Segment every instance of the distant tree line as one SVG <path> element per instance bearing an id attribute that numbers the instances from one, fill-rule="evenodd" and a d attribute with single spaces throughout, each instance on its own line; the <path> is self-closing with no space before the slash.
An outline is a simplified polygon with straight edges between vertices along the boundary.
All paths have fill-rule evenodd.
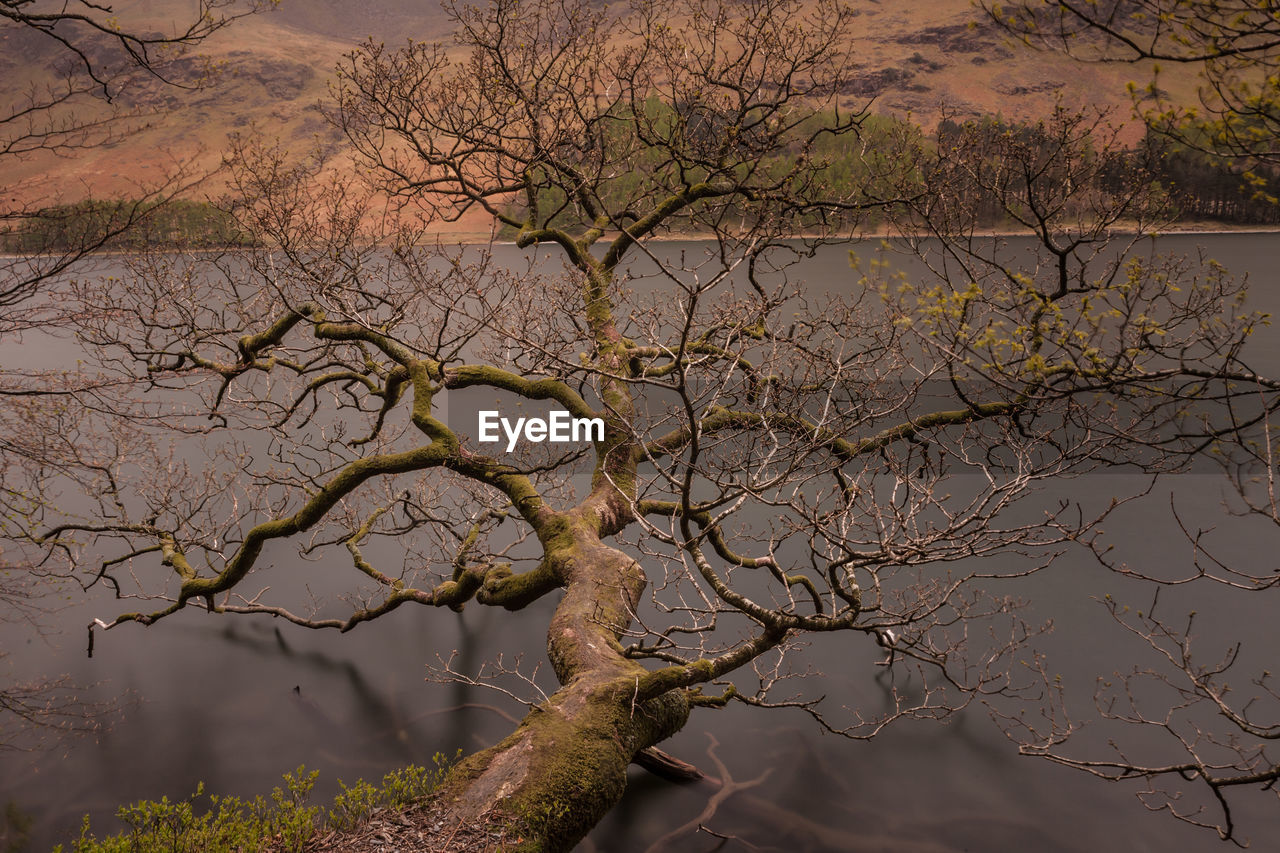
<path id="1" fill-rule="evenodd" d="M 161 203 L 119 199 L 115 200 L 90 200 L 33 211 L 0 225 L 0 253 L 29 255 L 67 252 L 75 247 L 100 242 L 102 250 L 138 250 L 151 246 L 171 245 L 186 248 L 213 248 L 244 245 L 245 239 L 231 214 L 208 202 L 170 199 Z M 129 227 L 120 227 L 125 220 L 130 220 Z"/>
<path id="2" fill-rule="evenodd" d="M 1280 166 L 1219 156 L 1150 132 L 1144 144 L 1150 153 L 1159 179 L 1167 186 L 1177 204 L 1179 220 L 1211 220 L 1234 224 L 1267 225 L 1280 224 Z"/>
<path id="3" fill-rule="evenodd" d="M 1174 221 L 1212 221 L 1238 225 L 1280 225 L 1280 167 L 1273 164 L 1236 158 L 1225 158 L 1196 145 L 1150 131 L 1137 148 L 1110 147 L 1082 152 L 1081 157 L 1098 159 L 1100 167 L 1096 172 L 1101 191 L 1126 186 L 1139 177 L 1161 190 L 1166 201 L 1166 216 Z M 994 174 L 1009 165 L 999 162 L 1000 139 L 1016 139 L 1021 145 L 1041 148 L 1041 160 L 1051 161 L 1056 140 L 1044 133 L 1042 124 L 1010 122 L 999 116 L 986 116 L 962 122 L 945 119 L 938 126 L 935 141 L 942 156 L 962 137 L 984 139 L 990 151 L 986 168 Z M 1001 226 L 1006 215 L 996 196 L 987 197 L 975 188 L 974 198 L 969 200 L 969 212 L 977 226 Z"/>
<path id="4" fill-rule="evenodd" d="M 821 183 L 828 192 L 845 193 L 856 187 L 875 187 L 871 193 L 887 200 L 883 209 L 864 216 L 864 225 L 876 226 L 901 206 L 901 199 L 927 196 L 927 175 L 900 154 L 905 150 L 917 150 L 919 163 L 959 146 L 972 151 L 975 145 L 987 151 L 984 169 L 993 177 L 1013 165 L 1004 161 L 1011 143 L 1021 152 L 1039 150 L 1041 162 L 1057 161 L 1055 140 L 1044 122 L 1012 122 L 993 114 L 960 122 L 944 118 L 931 140 L 915 124 L 887 115 L 862 115 L 855 133 L 832 134 L 822 128 L 851 120 L 826 110 L 796 124 L 796 139 L 788 148 L 764 153 L 756 168 L 783 175 L 797 157 L 806 158 L 817 167 L 810 179 Z M 1121 147 L 1116 135 L 1103 134 L 1110 142 L 1079 152 L 1097 166 L 1084 168 L 1098 182 L 1097 192 L 1113 192 L 1141 180 L 1149 182 L 1163 201 L 1161 217 L 1175 222 L 1212 221 L 1236 225 L 1280 225 L 1280 166 L 1220 157 L 1206 148 L 1150 131 L 1138 147 Z M 656 131 L 679 125 L 691 144 L 709 152 L 726 145 L 748 150 L 752 144 L 751 131 L 765 132 L 762 125 L 726 130 L 723 118 L 703 104 L 667 105 L 651 97 L 643 106 L 643 123 Z M 597 191 L 604 206 L 626 210 L 618 201 L 637 191 L 658 170 L 670 166 L 657 146 L 636 153 L 634 167 L 603 179 Z M 1003 193 L 984 192 L 981 179 L 977 179 L 964 206 L 974 228 L 999 228 L 1013 225 Z M 536 188 L 534 206 L 554 226 L 579 217 L 581 200 L 549 182 Z M 676 215 L 668 225 L 672 233 L 696 233 L 700 226 L 687 216 Z M 797 221 L 804 228 L 822 228 L 824 212 L 816 209 Z M 507 211 L 518 218 L 531 212 L 527 199 L 510 204 Z M 1089 218 L 1088 201 L 1078 196 L 1079 216 Z M 619 228 L 632 221 L 626 212 L 612 227 Z M 501 236 L 514 240 L 516 230 L 507 226 Z M 887 157 L 885 151 L 897 152 L 899 156 Z"/>
<path id="5" fill-rule="evenodd" d="M 806 189 L 791 175 L 798 163 L 806 165 L 804 181 L 836 197 L 858 193 L 883 199 L 885 208 L 923 189 L 919 176 L 912 173 L 912 159 L 899 152 L 924 145 L 924 135 L 916 124 L 888 115 L 852 113 L 846 110 L 794 108 L 777 115 L 761 108 L 744 119 L 726 108 L 704 102 L 697 97 L 673 103 L 651 95 L 637 105 L 616 105 L 610 115 L 618 127 L 640 127 L 642 132 L 632 137 L 607 129 L 595 141 L 562 144 L 553 154 L 578 168 L 581 182 L 593 184 L 589 194 L 559 185 L 543 167 L 531 171 L 529 191 L 514 193 L 504 212 L 517 220 L 533 216 L 579 237 L 595 224 L 613 231 L 635 223 L 636 212 L 628 202 L 637 193 L 651 192 L 665 181 L 687 182 L 691 187 L 715 174 L 714 164 L 723 159 L 740 160 L 735 172 L 761 174 L 777 182 L 769 192 L 782 195 Z M 668 218 L 662 229 L 668 233 L 698 234 L 714 230 L 715 224 L 700 220 L 694 210 L 680 210 Z M 835 215 L 832 210 L 818 206 L 798 214 L 795 223 L 801 231 L 822 230 Z M 674 137 L 701 158 L 696 169 L 673 163 L 666 147 Z M 757 199 L 729 204 L 720 214 L 727 219 L 739 219 L 748 228 Z M 606 159 L 628 163 L 630 167 L 599 175 L 591 164 L 603 155 L 594 146 L 603 147 Z M 620 211 L 606 222 L 583 224 L 584 208 Z M 518 231 L 507 224 L 499 232 L 504 239 L 516 239 Z M 874 225 L 883 221 L 873 206 L 866 222 Z M 776 145 L 780 128 L 788 131 L 786 144 Z"/>
<path id="6" fill-rule="evenodd" d="M 1150 132 L 1139 147 L 1084 151 L 1082 157 L 1099 159 L 1099 190 L 1130 185 L 1138 174 L 1162 190 L 1167 202 L 1167 216 L 1174 221 L 1212 221 L 1238 225 L 1280 225 L 1280 166 L 1220 157 L 1198 147 Z M 822 121 L 841 122 L 839 116 L 819 113 L 797 126 L 806 151 L 771 151 L 763 168 L 781 172 L 796 155 L 821 161 L 814 175 L 831 191 L 843 192 L 856 185 L 883 183 L 884 196 L 910 196 L 913 182 L 923 195 L 925 176 L 901 161 L 895 166 L 876 153 L 886 148 L 935 147 L 941 157 L 964 136 L 969 148 L 975 139 L 985 140 L 989 151 L 987 169 L 994 173 L 1009 165 L 1000 163 L 1003 139 L 1042 148 L 1046 160 L 1053 156 L 1054 139 L 1044 134 L 1044 123 L 1009 122 L 997 114 L 960 122 L 944 118 L 931 141 L 924 138 L 916 126 L 888 116 L 872 115 L 861 118 L 858 134 L 845 136 L 822 131 Z M 219 248 L 245 245 L 247 239 L 230 213 L 207 201 L 167 200 L 164 204 L 131 200 L 90 200 L 34 211 L 0 226 L 0 254 L 59 253 L 106 236 L 101 249 L 123 251 L 168 245 L 186 248 Z M 681 116 L 682 110 L 651 101 L 644 105 L 645 120 L 655 126 L 682 121 L 687 133 L 711 148 L 724 142 L 714 115 Z M 663 165 L 656 149 L 648 159 L 642 151 L 635 168 L 602 181 L 602 201 L 614 201 L 633 192 Z M 1001 199 L 976 187 L 965 205 L 975 227 L 999 227 L 1011 224 Z M 554 225 L 573 217 L 580 201 L 550 184 L 537 190 L 537 205 Z M 670 227 L 675 233 L 698 231 L 697 223 L 677 215 Z M 805 226 L 821 225 L 821 210 L 800 218 Z M 523 213 L 527 204 L 514 203 L 509 210 Z M 515 230 L 507 227 L 502 236 L 514 239 Z M 867 224 L 883 221 L 873 212 Z M 736 143 L 749 148 L 749 138 Z M 120 227 L 125 218 L 137 221 Z M 629 221 L 625 214 L 615 227 Z"/>

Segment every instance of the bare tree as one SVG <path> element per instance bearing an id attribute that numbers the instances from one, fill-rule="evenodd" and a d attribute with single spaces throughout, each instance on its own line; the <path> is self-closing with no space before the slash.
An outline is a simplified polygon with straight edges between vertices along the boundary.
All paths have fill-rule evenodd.
<path id="1" fill-rule="evenodd" d="M 127 104 L 131 90 L 152 83 L 190 89 L 205 85 L 213 69 L 207 62 L 192 57 L 188 51 L 237 18 L 275 4 L 275 0 L 198 0 L 187 19 L 164 30 L 150 29 L 146 22 L 131 22 L 110 5 L 81 0 L 66 3 L 37 0 L 0 0 L 0 31 L 14 48 L 24 46 L 37 57 L 49 57 L 53 64 L 46 78 L 36 76 L 24 96 L 0 112 L 0 170 L 37 155 L 65 156 L 117 140 L 150 118 Z M 135 229 L 166 199 L 190 187 L 197 177 L 180 167 L 155 186 L 139 187 L 140 197 L 127 202 L 75 209 L 59 208 L 54 198 L 32 198 L 0 183 L 0 237 L 17 233 L 27 237 L 8 248 L 0 264 L 0 333 L 11 333 L 39 322 L 49 307 L 31 304 L 44 282 L 59 275 L 82 258 Z"/>
<path id="2" fill-rule="evenodd" d="M 1218 589 L 1247 594 L 1276 589 L 1280 579 L 1272 569 L 1242 567 L 1216 556 L 1211 523 L 1175 514 L 1194 551 L 1185 568 L 1119 562 L 1105 544 L 1091 543 L 1099 559 L 1119 576 L 1142 582 L 1147 598 L 1128 604 L 1098 592 L 1106 613 L 1136 641 L 1131 669 L 1100 674 L 1095 699 L 1096 717 L 1120 733 L 1107 744 L 1080 734 L 1088 722 L 1072 712 L 1062 683 L 1049 675 L 1043 657 L 1026 664 L 1050 701 L 1038 716 L 995 709 L 1002 726 L 1023 752 L 1115 781 L 1141 783 L 1137 794 L 1147 807 L 1217 831 L 1222 839 L 1239 840 L 1231 805 L 1238 791 L 1272 789 L 1280 769 L 1267 744 L 1276 737 L 1276 694 L 1266 667 L 1268 649 L 1246 648 L 1234 637 L 1212 652 L 1220 638 L 1202 628 L 1194 610 L 1231 606 Z M 983 206 L 1002 205 L 1010 219 L 1038 234 L 1057 275 L 1059 292 L 1090 285 L 1068 283 L 1069 259 L 1082 251 L 1114 251 L 1116 239 L 1105 236 L 1117 216 L 1128 224 L 1160 211 L 1145 189 L 1130 198 L 1139 204 L 1122 209 L 1102 204 L 1094 193 L 1105 187 L 1147 186 L 1148 178 L 1129 173 L 1117 184 L 1116 166 L 1105 153 L 1119 147 L 1083 117 L 1059 115 L 1059 134 L 975 122 L 939 139 L 940 146 L 970 153 L 945 162 L 936 183 L 959 191 L 931 201 L 916 221 L 921 232 L 939 237 L 948 247 L 938 273 L 944 278 L 964 281 L 991 262 L 989 241 L 963 236 Z M 1257 374 L 1246 364 L 1242 338 L 1219 352 L 1217 379 L 1240 383 L 1237 389 L 1180 387 L 1175 395 L 1198 402 L 1179 416 L 1178 450 L 1207 455 L 1226 464 L 1239 499 L 1227 511 L 1275 520 L 1273 447 L 1269 436 L 1276 383 Z M 1187 361 L 1188 350 L 1170 351 L 1163 356 L 1189 378 L 1205 375 Z M 1153 755 L 1136 746 L 1144 738 L 1132 730 L 1158 731 L 1165 744 Z M 1058 161 L 1055 146 L 1074 137 L 1073 154 Z M 1184 588 L 1198 590 L 1188 610 L 1175 595 Z M 1210 281 L 1224 272 L 1212 264 L 1202 269 Z M 1209 802 L 1192 795 L 1192 787 L 1210 792 Z M 1167 463 L 1172 446 L 1155 443 Z M 1147 440 L 1134 433 L 1128 453 Z M 1170 272 L 1171 281 L 1188 275 L 1185 269 Z M 1206 296 L 1220 286 L 1201 282 Z M 1039 183 L 1039 193 L 1025 189 Z"/>
<path id="3" fill-rule="evenodd" d="M 1258 660 L 1236 642 L 1224 641 L 1216 651 L 1206 651 L 1207 642 L 1192 643 L 1198 632 L 1195 611 L 1181 612 L 1155 594 L 1138 610 L 1108 599 L 1104 603 L 1115 621 L 1155 653 L 1154 662 L 1099 681 L 1096 706 L 1102 718 L 1126 727 L 1156 732 L 1173 749 L 1153 759 L 1139 756 L 1121 743 L 1104 752 L 1066 748 L 1067 740 L 1083 727 L 1060 702 L 1053 714 L 1028 729 L 1023 721 L 1009 721 L 1022 750 L 1110 779 L 1143 781 L 1143 803 L 1191 823 L 1213 827 L 1224 840 L 1238 837 L 1230 805 L 1233 793 L 1253 786 L 1273 790 L 1280 773 L 1280 760 L 1268 746 L 1278 735 L 1276 694 L 1265 660 Z M 1185 2 L 1181 0 L 1127 0 L 1102 3 L 1046 0 L 1031 3 L 981 4 L 995 20 L 1028 43 L 1095 61 L 1140 61 L 1195 66 L 1200 71 L 1199 109 L 1178 103 L 1159 86 L 1159 76 L 1134 96 L 1148 126 L 1185 144 L 1219 155 L 1237 158 L 1262 195 L 1268 182 L 1246 168 L 1258 165 L 1273 170 L 1277 162 L 1276 138 L 1280 123 L 1280 98 L 1275 71 L 1280 53 L 1280 21 L 1272 4 L 1263 2 Z M 1221 457 L 1239 499 L 1227 505 L 1227 512 L 1265 520 L 1255 535 L 1266 537 L 1265 521 L 1276 523 L 1274 447 L 1270 418 L 1258 419 L 1266 405 L 1228 414 L 1229 423 L 1250 422 L 1252 436 Z M 1280 581 L 1274 572 L 1248 570 L 1222 555 L 1222 538 L 1194 518 L 1177 518 L 1194 554 L 1194 568 L 1185 574 L 1110 562 L 1119 573 L 1165 585 L 1210 585 L 1249 591 L 1274 590 Z M 1187 779 L 1204 785 L 1213 795 L 1208 803 L 1181 799 Z M 1240 376 L 1261 398 L 1275 390 L 1275 384 L 1243 370 Z"/>
<path id="4" fill-rule="evenodd" d="M 1086 60 L 1133 62 L 1152 59 L 1159 64 L 1193 65 L 1200 70 L 1200 108 L 1192 108 L 1161 90 L 1157 74 L 1149 86 L 1134 92 L 1139 109 L 1150 126 L 1192 146 L 1222 154 L 1254 158 L 1273 166 L 1280 160 L 1280 89 L 1275 72 L 1280 61 L 1280 22 L 1273 3 L 1266 0 L 1035 0 L 1031 2 L 980 3 L 997 22 L 1027 43 L 1062 51 Z"/>
<path id="5" fill-rule="evenodd" d="M 488 681 L 530 707 L 512 735 L 458 765 L 429 811 L 434 842 L 462 845 L 482 826 L 556 850 L 572 847 L 621 796 L 629 763 L 680 729 L 695 708 L 799 707 L 833 733 L 867 739 L 901 718 L 941 719 L 982 696 L 1031 701 L 1040 684 L 1019 676 L 1019 650 L 1036 632 L 1001 585 L 1049 567 L 1062 549 L 1092 542 L 1107 507 L 1033 506 L 1042 485 L 1116 463 L 1149 471 L 1174 470 L 1232 424 L 1194 406 L 1231 397 L 1242 342 L 1259 320 L 1239 308 L 1239 286 L 1217 268 L 1131 254 L 1107 242 L 1115 222 L 1159 222 L 1163 200 L 1138 164 L 1110 155 L 1104 123 L 1059 113 L 1034 129 L 962 125 L 947 147 L 928 146 L 906 127 L 848 112 L 845 90 L 851 17 L 842 6 L 785 0 L 638 2 L 620 11 L 577 2 L 496 3 L 454 9 L 458 46 L 361 47 L 339 71 L 332 117 L 361 155 L 370 183 L 326 171 L 321 159 L 292 163 L 260 140 L 239 140 L 232 154 L 241 223 L 267 247 L 226 256 L 146 255 L 118 280 L 73 284 L 77 334 L 92 347 L 105 382 L 46 437 L 23 514 L 5 532 L 30 561 L 109 584 L 140 607 L 89 628 L 145 625 L 189 611 L 267 615 L 310 628 L 345 631 L 406 605 L 521 608 L 557 595 L 546 644 L 555 690 L 527 663 L 459 673 L 443 655 L 439 677 Z M 831 294 L 794 279 L 794 261 L 872 217 L 892 217 L 945 238 L 924 256 L 936 273 L 916 280 L 856 271 Z M 859 644 L 914 679 L 866 708 L 828 709 L 803 654 L 809 642 Z M 564 267 L 511 270 L 483 248 L 431 249 L 421 221 L 479 210 L 510 231 L 519 247 L 552 246 Z M 486 443 L 469 395 L 494 400 L 504 416 L 544 406 L 599 433 L 561 444 L 530 426 L 511 445 Z M 341 558 L 357 580 L 346 607 L 272 591 L 309 560 Z M 974 236 L 965 198 L 988 203 L 1036 239 L 1026 252 Z M 706 237 L 705 250 L 672 252 L 657 239 L 676 230 Z"/>
<path id="6" fill-rule="evenodd" d="M 1280 698 L 1274 682 L 1270 644 L 1249 644 L 1212 626 L 1216 610 L 1229 607 L 1230 597 L 1213 591 L 1215 587 L 1235 595 L 1270 592 L 1280 588 L 1280 571 L 1260 560 L 1248 565 L 1222 552 L 1232 537 L 1217 530 L 1218 523 L 1188 514 L 1174 502 L 1173 514 L 1194 555 L 1183 568 L 1118 561 L 1103 550 L 1097 555 L 1114 573 L 1148 584 L 1147 598 L 1126 603 L 1108 594 L 1098 597 L 1108 616 L 1138 643 L 1135 664 L 1098 677 L 1094 700 L 1098 720 L 1117 734 L 1104 744 L 1082 733 L 1090 722 L 1072 713 L 1061 684 L 1049 677 L 1040 658 L 1032 665 L 1052 702 L 1039 717 L 999 715 L 1002 726 L 1023 752 L 1112 781 L 1139 783 L 1138 797 L 1149 810 L 1166 812 L 1189 824 L 1214 829 L 1221 838 L 1245 846 L 1232 806 L 1247 790 L 1273 792 L 1280 777 L 1280 761 L 1271 745 L 1280 735 Z M 1259 523 L 1245 528 L 1256 553 L 1280 522 L 1275 499 L 1276 474 L 1273 407 L 1258 403 L 1277 389 L 1274 381 L 1245 373 L 1239 376 L 1255 399 L 1227 401 L 1226 423 L 1249 422 L 1228 451 L 1214 456 L 1226 469 L 1234 495 L 1223 503 L 1224 514 Z M 1208 797 L 1188 796 L 1192 787 L 1208 792 Z"/>
<path id="7" fill-rule="evenodd" d="M 23 48 L 54 63 L 50 77 L 34 81 L 22 97 L 0 111 L 0 201 L 0 337 L 12 347 L 15 334 L 56 321 L 62 310 L 47 292 L 48 285 L 97 250 L 138 229 L 175 194 L 191 187 L 198 177 L 179 166 L 156 185 L 140 188 L 138 199 L 75 208 L 59 207 L 53 198 L 33 199 L 8 183 L 14 167 L 34 155 L 61 156 L 112 142 L 147 118 L 124 103 L 131 88 L 150 80 L 169 86 L 195 88 L 204 85 L 209 70 L 203 61 L 192 62 L 189 50 L 237 18 L 273 3 L 232 0 L 199 0 L 184 23 L 164 32 L 122 21 L 112 6 L 81 0 L 54 3 L 41 0 L 0 0 L 0 32 L 10 49 Z M 0 506 L 17 517 L 31 508 L 30 497 L 11 485 L 43 468 L 42 436 L 31 432 L 65 403 L 47 405 L 36 398 L 63 395 L 73 388 L 84 389 L 84 380 L 61 371 L 15 371 L 10 360 L 0 372 L 0 395 L 5 434 L 0 440 Z M 97 710 L 79 701 L 67 681 L 9 682 L 0 689 L 0 750 L 20 742 L 18 728 L 92 728 L 98 723 Z M 18 569 L 6 553 L 0 556 L 0 620 L 38 625 L 59 573 L 28 566 Z"/>

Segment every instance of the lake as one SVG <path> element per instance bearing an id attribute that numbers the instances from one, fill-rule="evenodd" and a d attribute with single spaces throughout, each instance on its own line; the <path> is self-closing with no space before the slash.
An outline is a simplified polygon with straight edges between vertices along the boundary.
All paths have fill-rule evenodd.
<path id="1" fill-rule="evenodd" d="M 346 634 L 309 631 L 260 619 L 215 618 L 193 611 L 145 629 L 128 625 L 98 636 L 93 659 L 85 657 L 85 627 L 94 617 L 112 618 L 122 607 L 99 587 L 85 601 L 78 593 L 52 618 L 55 630 L 43 636 L 12 623 L 0 625 L 0 642 L 18 675 L 67 674 L 90 699 L 123 701 L 120 719 L 95 737 L 68 739 L 37 753 L 0 753 L 0 805 L 10 801 L 35 820 L 31 851 L 73 839 L 86 812 L 99 834 L 115 830 L 109 816 L 118 805 L 144 798 L 182 798 L 203 781 L 207 791 L 247 796 L 269 792 L 282 773 L 303 764 L 321 773 L 317 802 L 337 791 L 337 780 L 376 779 L 390 769 L 488 745 L 509 732 L 521 706 L 488 689 L 426 683 L 424 667 L 456 651 L 455 668 L 473 671 L 494 655 L 526 652 L 528 661 L 543 658 L 549 600 L 513 614 L 472 605 L 462 613 L 406 607 Z M 713 750 L 737 783 L 768 777 L 728 799 L 706 823 L 718 833 L 734 835 L 763 849 L 854 851 L 1073 850 L 1221 850 L 1217 837 L 1144 809 L 1129 786 L 1109 784 L 1043 761 L 1021 758 L 977 705 L 944 725 L 903 722 L 868 743 L 822 735 L 800 711 L 733 708 L 699 711 L 664 750 L 714 772 Z M 1038 644 L 1072 692 L 1076 708 L 1088 707 L 1095 677 L 1129 664 L 1115 654 L 1119 637 L 1095 597 L 1137 591 L 1082 551 L 1069 553 L 1018 589 L 1036 619 L 1054 619 L 1055 631 Z M 1274 564 L 1278 531 L 1224 516 L 1221 503 L 1229 484 L 1209 469 L 1160 479 L 1148 500 L 1122 508 L 1105 526 L 1120 558 L 1162 565 L 1189 565 L 1193 549 L 1177 529 L 1170 506 L 1203 527 L 1218 525 L 1223 548 L 1234 559 L 1263 567 Z M 698 817 L 714 790 L 709 786 L 674 787 L 633 768 L 626 797 L 580 849 L 628 853 L 645 850 L 668 832 Z M 1247 596 L 1204 590 L 1169 595 L 1168 606 L 1198 608 L 1207 649 L 1234 636 L 1255 660 L 1274 660 L 1280 640 L 1275 589 Z M 1280 233 L 1162 237 L 1161 251 L 1203 251 L 1251 281 L 1251 306 L 1280 314 Z M 878 700 L 900 677 L 874 664 L 883 654 L 862 636 L 815 644 L 810 655 L 833 705 Z M 1065 483 L 1044 501 L 1067 497 L 1090 503 L 1143 490 L 1148 481 L 1130 473 L 1101 473 Z M 1266 837 L 1280 838 L 1280 811 L 1272 794 L 1243 798 L 1236 816 L 1243 835 L 1264 847 Z M 850 276 L 847 247 L 832 247 L 803 262 L 796 273 L 818 289 L 838 289 Z M 351 567 L 308 564 L 307 583 L 323 594 L 341 589 Z M 1268 329 L 1250 347 L 1259 365 L 1280 375 L 1280 334 Z M 744 849 L 707 834 L 689 834 L 666 849 L 697 851 Z M 35 367 L 48 343 L 28 340 L 19 356 Z M 854 247 L 865 257 L 884 251 L 874 241 Z M 694 242 L 666 244 L 664 251 L 697 251 Z M 887 253 L 890 264 L 911 270 L 910 259 Z"/>

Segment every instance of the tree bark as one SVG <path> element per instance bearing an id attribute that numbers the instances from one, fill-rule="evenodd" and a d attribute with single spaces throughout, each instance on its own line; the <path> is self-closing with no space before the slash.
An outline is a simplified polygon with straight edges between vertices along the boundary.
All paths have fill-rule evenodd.
<path id="1" fill-rule="evenodd" d="M 619 801 L 625 788 L 627 768 L 637 753 L 675 734 L 687 721 L 691 706 L 683 690 L 669 691 L 648 701 L 639 701 L 638 688 L 646 668 L 624 657 L 619 641 L 647 583 L 642 569 L 631 557 L 601 542 L 596 533 L 604 515 L 590 500 L 576 511 L 554 519 L 540 535 L 566 586 L 548 633 L 548 653 L 562 686 L 548 701 L 532 709 L 512 734 L 494 746 L 467 758 L 448 776 L 435 805 L 446 825 L 491 826 L 509 839 L 522 838 L 528 850 L 569 851 Z"/>
<path id="2" fill-rule="evenodd" d="M 559 691 L 548 702 L 530 712 L 514 732 L 498 744 L 463 761 L 449 776 L 437 805 L 446 825 L 497 825 L 508 839 L 522 838 L 532 850 L 569 851 L 617 804 L 625 789 L 627 768 L 636 753 L 676 733 L 688 718 L 689 705 L 674 691 L 648 703 L 630 706 L 635 684 L 616 681 L 584 688 L 574 684 Z"/>

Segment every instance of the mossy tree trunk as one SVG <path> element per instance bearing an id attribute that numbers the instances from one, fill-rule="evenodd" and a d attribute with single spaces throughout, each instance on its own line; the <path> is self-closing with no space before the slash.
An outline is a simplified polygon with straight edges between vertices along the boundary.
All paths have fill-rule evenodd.
<path id="1" fill-rule="evenodd" d="M 675 734 L 689 718 L 690 704 L 683 690 L 671 690 L 646 700 L 640 692 L 648 670 L 623 656 L 619 640 L 629 623 L 646 585 L 642 568 L 624 553 L 599 541 L 598 528 L 618 508 L 615 500 L 590 500 L 573 512 L 550 522 L 552 547 L 549 560 L 567 587 L 550 626 L 547 651 L 563 687 L 531 711 L 514 732 L 496 745 L 466 759 L 451 773 L 437 804 L 449 825 L 497 825 L 543 850 L 567 850 L 576 843 L 619 801 L 625 787 L 627 768 L 637 753 Z"/>

